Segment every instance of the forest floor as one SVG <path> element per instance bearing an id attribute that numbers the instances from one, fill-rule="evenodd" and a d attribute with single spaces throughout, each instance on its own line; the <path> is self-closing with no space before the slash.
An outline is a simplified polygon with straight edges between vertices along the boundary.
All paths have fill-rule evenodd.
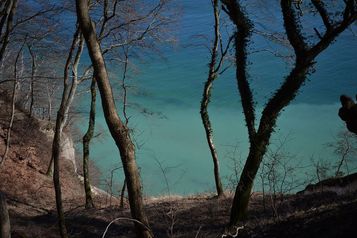
<path id="1" fill-rule="evenodd" d="M 52 177 L 45 175 L 51 153 L 51 142 L 47 135 L 42 132 L 47 126 L 47 122 L 28 118 L 22 111 L 16 111 L 15 123 L 12 132 L 10 151 L 8 157 L 0 170 L 0 191 L 6 195 L 9 209 L 13 238 L 45 237 L 51 238 L 59 237 L 58 233 Z M 274 196 L 257 193 L 252 194 L 249 210 L 249 214 L 246 220 L 240 224 L 241 228 L 237 237 L 357 237 L 357 192 L 341 195 L 331 192 L 320 192 L 307 195 L 282 195 Z M 156 237 L 184 237 L 199 238 L 222 237 L 226 225 L 229 219 L 230 208 L 232 201 L 232 194 L 228 193 L 222 198 L 217 198 L 209 194 L 185 197 L 175 196 L 167 196 L 145 199 L 145 210 L 149 218 L 151 228 Z M 119 219 L 111 225 L 105 237 L 135 237 L 132 223 L 126 219 L 131 217 L 127 203 L 123 208 L 119 208 L 117 199 L 111 198 L 105 194 L 99 194 L 94 198 L 97 208 L 88 210 L 84 209 L 84 196 L 83 186 L 74 170 L 70 161 L 62 160 L 61 165 L 61 170 L 63 198 L 67 226 L 70 237 L 83 237 L 87 238 L 102 237 L 108 224 L 115 219 Z M 0 156 L 5 149 L 5 144 L 9 112 L 9 108 L 5 102 L 0 100 Z"/>

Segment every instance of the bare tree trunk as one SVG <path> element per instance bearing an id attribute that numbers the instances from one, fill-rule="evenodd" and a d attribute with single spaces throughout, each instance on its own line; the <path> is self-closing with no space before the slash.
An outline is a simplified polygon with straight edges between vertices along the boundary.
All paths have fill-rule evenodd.
<path id="1" fill-rule="evenodd" d="M 202 98 L 200 111 L 201 117 L 205 131 L 206 135 L 207 142 L 209 146 L 214 166 L 214 174 L 216 190 L 218 196 L 223 196 L 223 188 L 219 172 L 219 162 L 218 157 L 213 140 L 212 128 L 207 108 L 210 101 L 212 87 L 214 81 L 217 77 L 216 62 L 217 64 L 217 56 L 219 44 L 219 19 L 218 0 L 214 0 L 213 5 L 214 9 L 215 27 L 215 37 L 213 46 L 211 54 L 211 61 L 209 65 L 209 73 L 208 78 L 205 84 Z"/>
<path id="2" fill-rule="evenodd" d="M 10 14 L 13 4 L 14 1 L 12 0 L 6 0 L 2 2 L 1 1 L 0 18 L 1 16 L 0 23 L 0 35 L 3 31 L 3 27 L 4 29 L 5 24 L 7 21 L 8 17 Z"/>
<path id="3" fill-rule="evenodd" d="M 13 125 L 15 114 L 15 106 L 16 102 L 17 90 L 19 82 L 17 78 L 18 78 L 17 71 L 17 64 L 25 42 L 24 42 L 19 51 L 17 55 L 15 60 L 14 73 L 14 80 L 12 93 L 11 106 L 11 114 L 8 128 L 7 132 L 6 141 L 6 146 L 4 154 L 3 153 L 0 163 L 0 167 L 5 162 L 7 155 L 9 151 L 11 137 L 11 133 Z"/>
<path id="4" fill-rule="evenodd" d="M 30 45 L 28 45 L 28 49 L 30 53 L 32 61 L 31 79 L 30 86 L 30 97 L 29 114 L 31 118 L 33 116 L 34 98 L 34 90 L 35 76 L 37 67 L 36 60 L 36 56 L 32 50 Z"/>
<path id="5" fill-rule="evenodd" d="M 47 103 L 47 119 L 50 123 L 52 119 L 52 102 L 55 90 L 56 89 L 51 88 L 50 83 L 51 82 L 47 81 L 46 86 Z"/>
<path id="6" fill-rule="evenodd" d="M 229 226 L 231 227 L 235 226 L 238 222 L 246 217 L 246 213 L 251 193 L 255 177 L 259 168 L 261 162 L 266 150 L 267 143 L 260 142 L 260 144 L 256 146 L 251 146 L 250 151 L 243 170 L 238 184 L 236 188 L 235 194 L 232 205 L 231 209 L 231 213 Z"/>
<path id="7" fill-rule="evenodd" d="M 61 128 L 59 132 L 62 134 L 63 128 L 67 122 L 69 109 L 74 98 L 78 84 L 77 77 L 77 69 L 79 61 L 83 48 L 83 42 L 78 39 L 80 34 L 78 28 L 74 34 L 72 42 L 65 65 L 64 70 L 64 77 L 63 81 L 64 81 L 62 97 L 60 107 L 57 112 L 57 117 L 59 112 L 63 116 L 59 118 L 56 118 L 56 127 L 60 126 Z M 76 67 L 74 63 L 71 71 L 75 72 L 75 76 L 72 80 L 71 86 L 69 83 L 70 78 L 69 73 L 70 68 L 75 49 L 79 41 L 80 42 L 77 51 L 75 62 L 76 62 Z M 52 175 L 54 163 L 53 153 L 46 173 L 48 176 Z M 58 120 L 63 120 L 59 122 L 61 123 L 57 123 Z M 55 131 L 56 134 L 57 127 Z"/>
<path id="8" fill-rule="evenodd" d="M 55 190 L 56 205 L 57 211 L 58 221 L 60 233 L 61 238 L 67 238 L 68 236 L 66 227 L 64 214 L 62 202 L 62 195 L 61 190 L 60 177 L 59 173 L 60 173 L 59 163 L 61 147 L 62 125 L 63 127 L 62 123 L 64 120 L 64 110 L 60 109 L 57 114 L 56 124 L 56 128 L 52 146 L 52 153 L 53 173 L 53 179 Z"/>
<path id="9" fill-rule="evenodd" d="M 1 193 L 0 194 L 0 238 L 11 238 L 11 231 L 10 220 L 7 205 L 6 201 L 6 197 Z"/>
<path id="10" fill-rule="evenodd" d="M 47 118 L 50 123 L 52 119 L 52 98 L 48 98 L 48 103 L 47 108 L 48 118 Z"/>
<path id="11" fill-rule="evenodd" d="M 124 208 L 124 199 L 126 187 L 126 179 L 124 179 L 123 185 L 121 190 L 120 201 L 120 208 Z"/>
<path id="12" fill-rule="evenodd" d="M 61 238 L 67 238 L 68 236 L 66 227 L 62 202 L 62 197 L 60 179 L 60 169 L 59 164 L 61 149 L 62 134 L 64 127 L 67 123 L 69 110 L 74 98 L 76 90 L 78 85 L 77 76 L 77 71 L 79 62 L 83 49 L 84 41 L 82 36 L 79 30 L 77 29 L 73 37 L 72 43 L 67 59 L 64 72 L 64 86 L 62 98 L 60 107 L 57 113 L 55 133 L 53 141 L 52 150 L 52 158 L 49 166 L 47 171 L 51 171 L 53 162 L 53 179 L 55 190 L 56 200 L 56 204 L 58 216 L 58 221 L 60 232 Z M 71 85 L 68 84 L 69 78 L 69 70 L 74 52 L 75 47 L 77 47 L 77 51 L 74 58 L 74 62 L 72 63 L 72 67 L 73 77 Z"/>
<path id="13" fill-rule="evenodd" d="M 93 76 L 90 89 L 91 93 L 91 98 L 90 111 L 88 129 L 86 133 L 83 137 L 83 169 L 84 185 L 86 202 L 85 203 L 85 208 L 93 208 L 95 207 L 93 202 L 89 177 L 89 164 L 88 166 L 89 160 L 89 152 L 90 154 L 89 145 L 91 140 L 92 140 L 94 132 L 95 125 L 96 103 L 96 81 L 94 77 Z"/>
<path id="14" fill-rule="evenodd" d="M 7 3 L 8 4 L 5 13 L 2 17 L 1 21 L 0 22 L 0 34 L 1 42 L 0 40 L 1 45 L 0 50 L 0 62 L 1 64 L 4 58 L 5 52 L 5 51 L 9 42 L 10 33 L 11 33 L 13 25 L 13 20 L 17 6 L 18 0 L 8 0 Z M 6 27 L 5 31 L 3 35 L 2 34 L 3 27 L 6 22 Z"/>
<path id="15" fill-rule="evenodd" d="M 114 99 L 105 64 L 98 40 L 89 15 L 88 1 L 84 0 L 76 0 L 77 12 L 78 20 L 87 44 L 90 57 L 92 61 L 95 76 L 102 99 L 102 106 L 107 124 L 112 136 L 115 141 L 120 153 L 124 171 L 127 183 L 130 207 L 132 217 L 144 224 L 144 226 L 135 222 L 137 236 L 141 238 L 147 238 L 152 237 L 151 231 L 148 228 L 148 221 L 143 208 L 143 200 L 141 190 L 141 185 L 139 173 L 135 159 L 135 150 L 134 145 L 131 140 L 128 128 L 123 123 L 119 117 L 116 110 Z"/>
<path id="16" fill-rule="evenodd" d="M 291 1 L 281 0 L 281 8 L 283 15 L 284 25 L 288 39 L 294 50 L 296 58 L 294 67 L 284 81 L 280 88 L 277 89 L 273 95 L 268 101 L 262 113 L 259 125 L 258 131 L 256 131 L 255 124 L 255 110 L 253 96 L 247 77 L 247 44 L 249 39 L 252 26 L 248 18 L 242 8 L 239 2 L 232 0 L 221 0 L 224 5 L 224 9 L 227 13 L 237 29 L 235 36 L 236 60 L 236 77 L 248 131 L 250 147 L 248 156 L 236 190 L 231 210 L 229 228 L 236 226 L 246 215 L 247 208 L 255 177 L 266 151 L 278 117 L 281 112 L 295 97 L 301 87 L 306 80 L 309 70 L 314 63 L 314 59 L 334 41 L 336 37 L 357 19 L 357 13 L 355 10 L 357 3 L 353 0 L 347 0 L 342 20 L 332 25 L 326 10 L 318 1 L 314 1 L 317 9 L 326 27 L 326 31 L 322 36 L 319 34 L 320 41 L 310 47 L 306 41 L 301 30 L 298 17 L 294 12 Z"/>
<path id="17" fill-rule="evenodd" d="M 12 96 L 11 110 L 11 114 L 9 124 L 7 131 L 6 140 L 6 145 L 4 155 L 3 153 L 0 163 L 0 167 L 4 163 L 7 157 L 10 145 L 11 135 L 11 133 L 13 125 L 15 113 L 16 93 L 17 95 L 18 82 L 16 78 L 13 85 Z"/>
<path id="18" fill-rule="evenodd" d="M 126 78 L 128 70 L 128 66 L 129 62 L 128 53 L 129 49 L 127 47 L 126 50 L 123 46 L 124 49 L 123 49 L 125 56 L 125 60 L 123 73 L 122 80 L 123 98 L 123 106 L 122 110 L 125 121 L 125 126 L 128 127 L 129 119 L 128 115 L 127 114 L 127 93 Z M 120 207 L 123 208 L 124 208 L 124 197 L 126 189 L 126 179 L 124 179 L 123 184 L 121 191 L 120 200 Z"/>

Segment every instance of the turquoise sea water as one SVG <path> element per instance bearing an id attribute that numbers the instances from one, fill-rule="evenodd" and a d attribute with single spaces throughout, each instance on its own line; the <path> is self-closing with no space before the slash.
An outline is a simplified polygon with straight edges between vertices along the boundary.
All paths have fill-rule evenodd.
<path id="1" fill-rule="evenodd" d="M 129 102 L 130 127 L 134 129 L 134 136 L 137 146 L 137 160 L 140 167 L 145 195 L 156 195 L 168 192 L 166 179 L 171 193 L 186 194 L 214 191 L 213 167 L 199 113 L 199 108 L 203 86 L 207 76 L 207 65 L 209 58 L 208 48 L 190 45 L 194 44 L 209 43 L 196 36 L 203 34 L 209 37 L 212 32 L 212 8 L 209 0 L 189 1 L 185 0 L 178 3 L 182 8 L 182 15 L 177 28 L 178 44 L 162 51 L 166 59 L 156 59 L 144 64 L 138 63 L 139 72 L 130 74 L 129 84 L 135 86 L 128 98 Z M 303 167 L 298 176 L 303 177 L 307 171 L 312 171 L 310 158 L 336 160 L 336 156 L 325 144 L 334 140 L 334 136 L 345 127 L 338 117 L 339 95 L 343 93 L 353 96 L 357 93 L 357 37 L 347 31 L 317 59 L 315 70 L 292 104 L 283 111 L 278 121 L 276 132 L 272 139 L 272 144 L 277 146 L 279 140 L 289 137 L 283 149 L 294 156 L 292 163 Z M 213 126 L 215 142 L 220 159 L 222 178 L 232 175 L 232 157 L 244 164 L 248 149 L 247 135 L 234 75 L 233 67 L 216 81 L 209 110 Z M 261 37 L 254 35 L 249 64 L 251 82 L 257 102 L 257 117 L 259 121 L 262 106 L 280 84 L 291 67 L 288 63 L 264 51 L 254 52 L 268 47 L 283 50 Z M 109 178 L 110 170 L 120 165 L 119 153 L 106 128 L 102 112 L 98 106 L 97 131 L 104 131 L 104 138 L 96 141 L 92 148 L 92 158 L 103 173 L 103 178 Z M 253 15 L 258 22 L 255 27 L 262 29 L 267 27 L 282 30 L 281 16 L 276 5 L 272 4 L 264 7 Z M 123 178 L 122 171 L 115 173 L 115 180 L 119 185 Z M 260 17 L 263 13 L 269 14 L 266 18 Z M 82 124 L 85 129 L 86 119 L 83 119 Z M 119 111 L 121 101 L 117 100 Z"/>

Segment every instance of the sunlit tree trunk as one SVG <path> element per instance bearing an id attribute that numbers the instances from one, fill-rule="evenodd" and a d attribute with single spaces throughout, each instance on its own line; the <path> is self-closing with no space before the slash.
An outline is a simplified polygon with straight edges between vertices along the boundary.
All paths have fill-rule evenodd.
<path id="1" fill-rule="evenodd" d="M 76 0 L 77 14 L 81 29 L 85 38 L 91 60 L 93 65 L 94 73 L 98 86 L 102 101 L 102 105 L 107 125 L 113 138 L 114 139 L 119 150 L 127 183 L 130 207 L 132 218 L 143 224 L 135 223 L 136 231 L 138 237 L 146 238 L 153 237 L 148 227 L 148 221 L 143 208 L 143 202 L 139 172 L 135 160 L 135 149 L 130 137 L 129 130 L 123 123 L 119 117 L 116 110 L 114 99 L 105 64 L 98 40 L 89 15 L 88 1 L 84 0 Z"/>
<path id="2" fill-rule="evenodd" d="M 59 166 L 61 150 L 61 146 L 63 130 L 67 122 L 69 110 L 74 98 L 76 90 L 78 85 L 77 76 L 77 71 L 79 62 L 83 49 L 84 41 L 82 36 L 79 30 L 77 29 L 73 37 L 72 43 L 67 59 L 65 66 L 64 75 L 64 85 L 60 108 L 58 109 L 56 121 L 55 132 L 52 147 L 52 158 L 50 164 L 48 168 L 48 173 L 51 174 L 52 165 L 53 163 L 53 179 L 55 191 L 56 203 L 58 218 L 58 220 L 61 238 L 67 238 L 68 236 L 66 227 L 62 201 L 62 196 L 60 180 L 60 166 Z M 70 85 L 69 83 L 69 69 L 72 64 L 72 73 L 73 77 Z M 76 47 L 77 48 L 73 62 L 71 64 Z"/>

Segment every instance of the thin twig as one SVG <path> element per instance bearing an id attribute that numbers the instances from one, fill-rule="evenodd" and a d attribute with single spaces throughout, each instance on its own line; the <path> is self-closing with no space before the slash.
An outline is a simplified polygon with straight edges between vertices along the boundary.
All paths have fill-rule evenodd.
<path id="1" fill-rule="evenodd" d="M 114 222 L 123 220 L 135 222 L 143 226 L 145 229 L 150 230 L 150 228 L 138 220 L 130 218 L 120 217 L 121 218 L 116 218 L 109 223 L 106 228 L 102 236 L 102 238 L 105 238 L 106 233 L 108 232 L 109 228 Z"/>

